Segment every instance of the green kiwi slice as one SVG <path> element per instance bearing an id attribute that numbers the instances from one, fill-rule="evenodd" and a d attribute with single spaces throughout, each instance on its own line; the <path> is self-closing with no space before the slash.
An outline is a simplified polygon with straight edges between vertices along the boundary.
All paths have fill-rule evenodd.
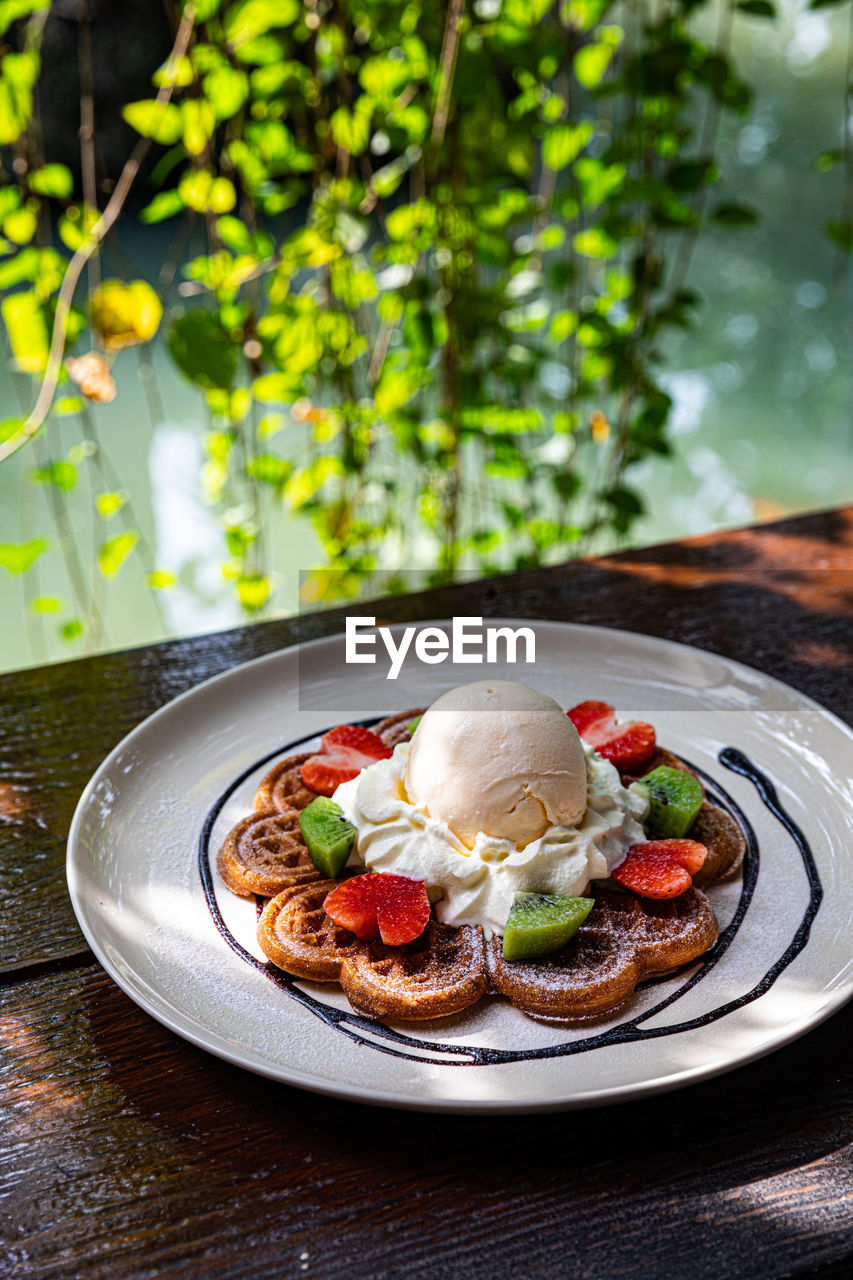
<path id="1" fill-rule="evenodd" d="M 581 897 L 524 892 L 516 894 L 506 924 L 503 939 L 503 958 L 508 961 L 520 961 L 534 959 L 559 950 L 569 941 L 586 918 L 594 905 L 594 899 Z"/>
<path id="2" fill-rule="evenodd" d="M 324 876 L 334 879 L 340 875 L 347 861 L 357 834 L 356 827 L 345 818 L 342 808 L 330 798 L 319 796 L 299 813 L 299 826 L 313 864 Z"/>
<path id="3" fill-rule="evenodd" d="M 702 787 L 697 778 L 683 770 L 661 765 L 632 786 L 648 795 L 650 807 L 648 816 L 644 823 L 647 834 L 662 837 L 680 838 L 687 834 L 696 818 L 703 801 Z"/>

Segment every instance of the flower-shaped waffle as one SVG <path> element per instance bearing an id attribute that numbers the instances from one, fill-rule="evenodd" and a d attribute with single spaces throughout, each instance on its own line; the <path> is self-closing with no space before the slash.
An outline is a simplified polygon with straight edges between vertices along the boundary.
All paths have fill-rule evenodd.
<path id="1" fill-rule="evenodd" d="M 254 798 L 254 808 L 258 811 L 265 811 L 270 809 L 287 810 L 291 809 L 303 810 L 318 794 L 303 783 L 301 775 L 301 767 L 310 757 L 311 753 L 303 753 L 288 757 L 275 765 L 264 777 L 259 785 Z"/>
<path id="2" fill-rule="evenodd" d="M 217 865 L 220 875 L 231 890 L 241 896 L 272 897 L 288 887 L 322 878 L 313 863 L 300 833 L 297 808 L 258 810 L 242 820 L 229 832 L 218 855 Z"/>
<path id="3" fill-rule="evenodd" d="M 312 882 L 287 888 L 269 901 L 262 912 L 258 926 L 258 940 L 266 955 L 278 966 L 293 976 L 318 981 L 335 981 L 340 979 L 342 962 L 365 948 L 366 944 L 358 940 L 350 931 L 340 927 L 324 912 L 323 903 L 336 882 L 318 879 Z"/>
<path id="4" fill-rule="evenodd" d="M 717 939 L 717 923 L 709 901 L 701 890 L 691 888 L 675 899 L 657 902 L 614 890 L 595 888 L 595 908 L 567 946 L 555 954 L 536 961 L 507 963 L 502 954 L 502 939 L 494 934 L 487 952 L 492 989 L 508 997 L 515 1006 L 532 1016 L 552 1020 L 577 1020 L 612 1011 L 627 1000 L 641 980 L 677 970 L 705 952 Z"/>
<path id="5" fill-rule="evenodd" d="M 351 1005 L 359 1011 L 378 1018 L 389 1017 L 405 1020 L 421 1020 L 449 1016 L 476 1002 L 488 990 L 489 984 L 482 928 L 469 926 L 449 927 L 431 919 L 420 939 L 406 947 L 389 947 L 378 941 L 362 944 L 363 948 L 348 955 L 341 967 L 340 983 Z"/>
<path id="6" fill-rule="evenodd" d="M 552 955 L 533 961 L 506 961 L 499 933 L 486 942 L 480 927 L 443 925 L 432 915 L 421 937 L 403 947 L 363 941 L 331 919 L 323 908 L 327 896 L 341 881 L 324 878 L 315 867 L 299 830 L 298 815 L 318 795 L 302 781 L 301 767 L 311 757 L 306 753 L 281 760 L 262 780 L 255 797 L 256 812 L 238 823 L 225 839 L 217 864 L 224 880 L 237 893 L 268 898 L 258 925 L 259 944 L 272 963 L 298 979 L 339 982 L 353 1007 L 369 1016 L 407 1020 L 431 1019 L 455 1014 L 490 992 L 504 996 L 529 1016 L 561 1021 L 583 1020 L 612 1011 L 629 999 L 639 982 L 679 969 L 704 954 L 717 938 L 717 922 L 702 887 L 733 875 L 746 851 L 743 834 L 731 816 L 705 797 L 689 834 L 708 849 L 705 863 L 694 877 L 694 886 L 672 900 L 643 898 L 607 883 L 592 885 L 595 907 L 569 943 Z M 416 709 L 395 714 L 376 725 L 374 730 L 389 749 L 410 737 L 408 724 L 422 712 Z M 646 770 L 663 766 L 693 772 L 679 757 L 658 747 Z M 627 785 L 639 775 L 625 771 L 622 779 Z"/>

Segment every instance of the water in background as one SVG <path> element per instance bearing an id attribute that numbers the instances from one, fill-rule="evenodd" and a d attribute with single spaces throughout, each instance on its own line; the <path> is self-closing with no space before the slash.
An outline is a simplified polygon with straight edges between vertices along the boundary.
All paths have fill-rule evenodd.
<path id="1" fill-rule="evenodd" d="M 696 329 L 667 341 L 665 383 L 675 401 L 672 424 L 675 459 L 642 462 L 631 473 L 647 497 L 648 511 L 632 530 L 631 544 L 641 545 L 799 511 L 853 501 L 850 424 L 853 401 L 850 294 L 836 251 L 821 229 L 841 214 L 841 170 L 818 173 L 817 155 L 840 145 L 848 13 L 807 11 L 804 0 L 786 0 L 780 21 L 739 20 L 736 58 L 757 94 L 749 122 L 725 119 L 721 131 L 722 186 L 713 194 L 752 204 L 763 216 L 757 229 L 708 231 L 698 242 L 687 283 L 704 297 Z M 102 597 L 104 628 L 99 648 L 116 648 L 236 625 L 244 620 L 219 567 L 224 556 L 220 524 L 204 503 L 199 486 L 202 440 L 208 425 L 203 401 L 177 375 L 166 352 L 154 344 L 154 381 L 142 379 L 136 351 L 122 352 L 113 368 L 120 391 L 115 403 L 95 409 L 97 433 L 122 485 L 134 493 L 133 523 L 144 538 Z M 59 557 L 43 557 L 37 581 L 31 572 L 20 580 L 0 569 L 0 608 L 6 622 L 0 653 L 0 670 L 71 656 L 55 615 L 25 615 L 24 600 L 39 595 L 69 596 Z M 0 543 L 54 535 L 44 489 L 21 482 L 33 458 L 18 456 L 0 466 Z M 321 560 L 310 525 L 269 507 L 277 586 L 275 610 L 290 613 L 297 608 L 298 570 Z M 123 231 L 121 245 L 132 273 L 155 278 L 173 232 L 167 226 Z M 68 502 L 70 531 L 87 529 L 94 492 L 118 486 L 97 476 L 89 463 L 88 474 Z M 18 414 L 28 387 L 0 367 L 0 418 Z M 81 438 L 77 423 L 60 419 L 51 425 L 52 457 L 62 456 Z M 145 571 L 157 564 L 178 573 L 178 586 L 155 595 L 145 587 Z M 95 532 L 98 541 L 119 528 L 115 520 Z"/>

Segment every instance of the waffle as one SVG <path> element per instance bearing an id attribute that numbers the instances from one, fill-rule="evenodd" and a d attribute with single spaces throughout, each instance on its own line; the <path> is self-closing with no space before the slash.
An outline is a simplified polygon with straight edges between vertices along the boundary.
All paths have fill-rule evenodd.
<path id="1" fill-rule="evenodd" d="M 688 836 L 706 845 L 709 854 L 692 887 L 674 900 L 648 900 L 604 882 L 591 886 L 596 905 L 567 947 L 536 962 L 506 962 L 499 934 L 486 943 L 481 928 L 445 926 L 432 917 L 422 937 L 405 947 L 389 947 L 377 940 L 365 943 L 334 923 L 323 909 L 325 898 L 337 882 L 319 877 L 298 830 L 298 814 L 316 795 L 302 783 L 300 769 L 310 753 L 290 756 L 273 767 L 262 780 L 255 797 L 255 813 L 239 823 L 226 838 L 217 863 L 224 880 L 236 893 L 269 897 L 257 926 L 260 947 L 274 964 L 295 977 L 317 981 L 339 981 L 352 1007 L 368 1016 L 416 1021 L 449 1016 L 471 1005 L 488 992 L 508 997 L 513 1005 L 534 1018 L 567 1022 L 594 1018 L 624 1005 L 642 980 L 674 971 L 700 957 L 717 939 L 717 922 L 702 887 L 733 874 L 742 860 L 746 843 L 736 821 L 706 798 Z M 407 723 L 423 712 L 415 708 L 384 719 L 373 729 L 390 748 L 409 738 Z M 643 774 L 663 764 L 691 771 L 679 757 L 659 747 Z M 624 786 L 638 778 L 625 774 Z"/>
<path id="2" fill-rule="evenodd" d="M 392 749 L 401 742 L 410 740 L 411 736 L 407 726 L 410 721 L 424 714 L 425 708 L 413 709 L 388 717 L 373 727 L 373 731 L 381 738 L 385 745 Z"/>
<path id="3" fill-rule="evenodd" d="M 377 1018 L 389 1017 L 405 1020 L 423 1020 L 449 1016 L 476 1002 L 487 990 L 489 984 L 482 928 L 469 926 L 454 928 L 431 920 L 421 938 L 407 948 L 389 947 L 377 941 L 347 957 L 341 968 L 341 985 L 351 1005 L 359 1011 Z"/>
<path id="4" fill-rule="evenodd" d="M 730 878 L 739 868 L 746 850 L 746 843 L 740 827 L 730 815 L 718 806 L 706 800 L 703 804 L 689 832 L 689 838 L 704 844 L 707 850 L 707 857 L 702 867 L 693 878 L 694 884 L 703 887 L 718 880 Z"/>
<path id="5" fill-rule="evenodd" d="M 712 908 L 701 890 L 691 888 L 675 899 L 654 902 L 612 889 L 593 888 L 596 905 L 573 939 L 560 951 L 542 960 L 510 963 L 503 959 L 501 937 L 493 935 L 487 953 L 492 990 L 509 998 L 513 1005 L 534 1018 L 562 1021 L 586 1019 L 616 1009 L 630 997 L 640 980 L 673 971 L 702 955 L 717 939 L 717 924 Z"/>
<path id="6" fill-rule="evenodd" d="M 264 777 L 258 787 L 254 799 L 254 810 L 303 810 L 318 795 L 301 781 L 301 767 L 314 753 L 309 752 L 291 756 L 277 763 Z"/>
<path id="7" fill-rule="evenodd" d="M 360 941 L 349 931 L 335 924 L 323 909 L 324 898 L 335 887 L 336 881 L 318 880 L 286 889 L 268 902 L 261 914 L 258 926 L 258 941 L 263 951 L 273 963 L 293 976 L 316 981 L 335 981 L 339 979 L 343 962 L 366 950 L 368 944 Z"/>
<path id="8" fill-rule="evenodd" d="M 321 878 L 312 861 L 298 826 L 298 810 L 292 808 L 283 810 L 269 809 L 253 813 L 239 822 L 227 835 L 218 855 L 217 868 L 228 887 L 241 896 L 271 897 L 292 886 Z"/>

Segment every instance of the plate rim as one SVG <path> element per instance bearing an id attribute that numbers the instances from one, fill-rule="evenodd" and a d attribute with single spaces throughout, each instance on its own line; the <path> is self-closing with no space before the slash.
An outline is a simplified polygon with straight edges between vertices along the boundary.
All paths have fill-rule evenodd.
<path id="1" fill-rule="evenodd" d="M 79 928 L 98 962 L 123 993 L 148 1015 L 182 1039 L 224 1061 L 276 1082 L 304 1089 L 316 1094 L 392 1109 L 464 1114 L 504 1114 L 545 1113 L 621 1104 L 680 1089 L 734 1071 L 789 1045 L 838 1012 L 853 996 L 853 986 L 825 992 L 822 1006 L 794 1025 L 784 1028 L 768 1043 L 743 1052 L 720 1064 L 700 1065 L 663 1077 L 543 1100 L 448 1098 L 388 1092 L 350 1082 L 323 1082 L 294 1068 L 269 1063 L 263 1055 L 230 1048 L 221 1034 L 206 1026 L 201 1032 L 190 1017 L 172 1012 L 133 984 L 113 961 L 91 924 L 76 859 L 82 854 L 79 836 L 85 813 L 95 788 L 130 740 L 182 701 L 206 694 L 212 686 L 233 678 L 235 674 L 279 660 L 285 654 L 307 646 L 313 649 L 340 644 L 343 629 L 326 636 L 293 642 L 227 668 L 186 689 L 145 716 L 109 751 L 90 777 L 76 805 L 67 836 L 65 867 L 68 892 Z M 698 653 L 758 676 L 761 681 L 806 704 L 853 742 L 853 728 L 827 708 L 788 683 L 719 652 L 643 632 L 545 618 L 483 617 L 483 625 L 538 625 L 562 631 L 623 636 L 693 655 Z M 452 626 L 452 618 L 417 620 L 416 625 Z M 390 623 L 392 632 L 413 622 Z"/>

